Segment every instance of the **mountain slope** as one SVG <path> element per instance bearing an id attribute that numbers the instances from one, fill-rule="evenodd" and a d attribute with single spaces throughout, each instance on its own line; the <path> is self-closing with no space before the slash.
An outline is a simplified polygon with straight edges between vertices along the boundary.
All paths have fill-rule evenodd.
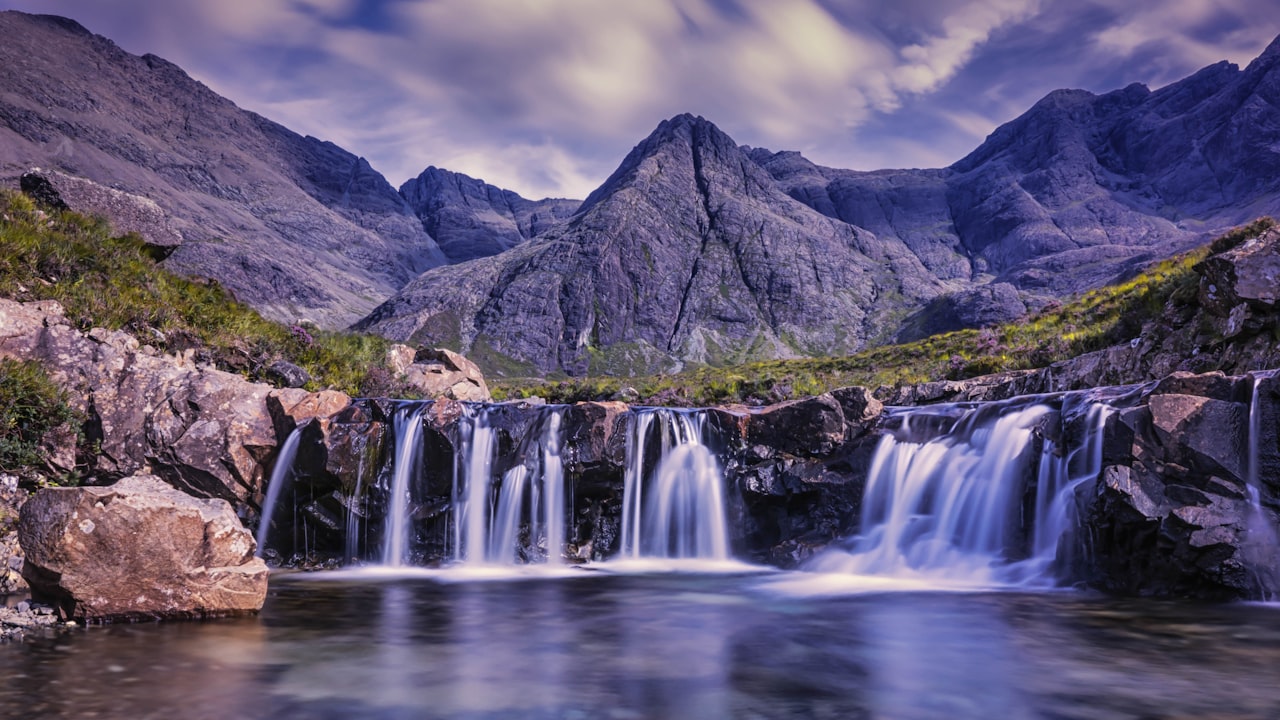
<path id="1" fill-rule="evenodd" d="M 493 257 L 427 272 L 356 326 L 394 338 L 459 346 L 496 370 L 515 362 L 512 371 L 587 373 L 677 366 L 684 361 L 717 363 L 762 358 L 855 350 L 893 330 L 904 311 L 947 290 L 905 245 L 894 239 L 878 240 L 871 234 L 820 214 L 782 194 L 770 176 L 720 130 L 702 118 L 683 115 L 664 122 L 634 150 L 566 225 L 554 228 L 535 241 Z"/>
<path id="2" fill-rule="evenodd" d="M 56 169 L 155 200 L 171 216 L 186 242 L 165 263 L 179 272 L 213 277 L 270 317 L 291 322 L 304 317 L 329 328 L 348 325 L 421 272 L 446 260 L 403 198 L 366 161 L 332 144 L 300 135 L 232 104 L 159 57 L 131 55 L 72 21 L 55 17 L 0 11 L 0 167 L 0 179 L 12 180 L 33 165 Z"/>
<path id="3" fill-rule="evenodd" d="M 770 172 L 790 196 L 824 213 L 884 235 L 896 235 L 931 259 L 928 266 L 945 278 L 968 275 L 977 283 L 991 278 L 1033 293 L 1054 295 L 1082 291 L 1202 241 L 1216 231 L 1280 209 L 1280 38 L 1244 70 L 1223 61 L 1154 92 L 1139 84 L 1101 95 L 1076 90 L 1056 90 L 1013 121 L 1001 126 L 974 152 L 947 169 L 861 172 L 818 167 L 797 154 L 751 150 L 752 157 Z"/>
<path id="4" fill-rule="evenodd" d="M 502 189 L 465 175 L 432 166 L 400 187 L 400 192 L 430 235 L 435 239 L 450 262 L 460 262 L 499 253 L 541 233 L 571 216 L 581 203 L 577 200 L 557 199 L 529 200 L 512 191 Z"/>

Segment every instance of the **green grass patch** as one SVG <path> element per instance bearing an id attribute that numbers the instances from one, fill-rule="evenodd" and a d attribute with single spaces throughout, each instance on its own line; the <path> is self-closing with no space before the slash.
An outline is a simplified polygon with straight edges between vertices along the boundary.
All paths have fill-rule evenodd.
<path id="1" fill-rule="evenodd" d="M 65 393 L 50 379 L 38 363 L 0 358 L 0 471 L 25 475 L 28 468 L 47 467 L 46 453 L 41 444 L 47 433 L 65 424 L 75 426 L 80 420 L 68 403 Z"/>
<path id="2" fill-rule="evenodd" d="M 385 385 L 385 354 L 391 343 L 384 338 L 281 324 L 263 318 L 254 309 L 237 301 L 215 281 L 186 278 L 170 272 L 156 263 L 141 238 L 135 235 L 114 236 L 104 221 L 70 212 L 44 212 L 24 195 L 0 190 L 0 296 L 16 300 L 56 300 L 62 304 L 71 322 L 83 331 L 93 327 L 124 330 L 161 351 L 177 353 L 192 349 L 196 359 L 257 381 L 271 382 L 267 367 L 280 359 L 303 367 L 313 377 L 307 389 L 333 388 L 357 395 L 364 389 Z"/>

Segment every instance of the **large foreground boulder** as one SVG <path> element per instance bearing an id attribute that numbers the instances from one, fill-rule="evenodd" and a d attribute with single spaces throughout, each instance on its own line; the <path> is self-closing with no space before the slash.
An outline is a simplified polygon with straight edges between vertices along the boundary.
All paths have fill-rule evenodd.
<path id="1" fill-rule="evenodd" d="M 61 618 L 101 621 L 171 618 L 202 618 L 251 613 L 261 609 L 267 589 L 268 567 L 254 555 L 255 543 L 225 500 L 192 498 L 151 475 L 137 474 L 108 487 L 41 489 L 22 507 L 17 532 L 26 557 L 23 574 L 31 587 L 33 599 L 56 607 Z"/>

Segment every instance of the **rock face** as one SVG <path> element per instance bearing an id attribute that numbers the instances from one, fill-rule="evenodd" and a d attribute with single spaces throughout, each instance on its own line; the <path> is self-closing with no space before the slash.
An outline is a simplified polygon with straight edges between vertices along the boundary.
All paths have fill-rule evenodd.
<path id="1" fill-rule="evenodd" d="M 1280 150 L 1280 121 L 1273 104 L 1280 95 L 1280 43 L 1274 43 L 1245 69 L 1223 62 L 1153 92 L 1139 84 L 1101 95 L 1075 90 L 1054 91 L 1020 117 L 999 128 L 975 151 L 948 169 L 859 172 L 818 167 L 797 154 L 752 150 L 752 155 L 792 197 L 832 217 L 908 244 L 939 277 L 975 280 L 991 275 L 1026 292 L 1060 294 L 1097 286 L 1138 263 L 1159 259 L 1204 240 L 1208 234 L 1280 210 Z"/>
<path id="2" fill-rule="evenodd" d="M 201 500 L 183 494 L 153 475 L 133 475 L 110 487 L 42 489 L 24 504 L 19 521 L 19 539 L 27 557 L 23 571 L 35 599 L 55 606 L 64 619 L 105 621 L 169 618 L 201 618 L 255 612 L 262 607 L 267 588 L 267 566 L 254 555 L 255 545 L 251 535 L 239 522 L 229 504 L 220 500 Z"/>
<path id="3" fill-rule="evenodd" d="M 499 256 L 426 273 L 356 326 L 397 339 L 461 348 L 483 366 L 545 373 L 560 368 L 576 373 L 678 366 L 683 361 L 719 363 L 769 357 L 852 351 L 891 331 L 898 312 L 937 295 L 943 289 L 907 246 L 895 239 L 881 239 L 795 202 L 779 191 L 771 177 L 726 135 L 704 119 L 685 115 L 664 122 L 636 148 L 568 223 Z"/>
<path id="4" fill-rule="evenodd" d="M 366 161 L 330 143 L 299 135 L 229 102 L 159 57 L 131 55 L 72 21 L 60 18 L 3 11 L 0 16 L 0 78 L 0 179 L 16 177 L 37 165 L 154 201 L 184 241 L 165 263 L 176 271 L 214 278 L 268 316 L 288 323 L 304 317 L 328 328 L 347 326 L 419 273 L 446 260 L 403 198 Z M 157 234 L 138 228 L 152 242 L 160 245 L 170 229 Z M 118 229 L 127 230 L 120 216 L 112 215 Z"/>
<path id="5" fill-rule="evenodd" d="M 1266 389 L 1263 403 L 1251 403 L 1251 378 L 1180 374 L 1167 378 L 1151 390 L 1138 406 L 1119 411 L 1109 426 L 1105 466 L 1084 521 L 1089 544 L 1087 571 L 1091 584 L 1113 593 L 1167 597 L 1258 598 L 1264 588 L 1275 593 L 1280 575 L 1280 551 L 1275 542 L 1279 486 L 1273 477 L 1266 477 L 1262 506 L 1254 506 L 1249 497 L 1249 414 L 1252 405 L 1271 416 L 1275 414 L 1274 400 Z M 1274 445 L 1275 430 L 1266 427 L 1258 441 Z"/>
<path id="6" fill-rule="evenodd" d="M 320 400 L 303 390 L 276 391 L 268 385 L 251 383 L 236 375 L 192 364 L 189 358 L 160 355 L 125 333 L 94 329 L 85 335 L 71 326 L 56 302 L 17 303 L 0 299 L 0 356 L 39 361 L 50 375 L 68 393 L 71 404 L 85 416 L 83 453 L 77 459 L 74 447 L 54 458 L 65 471 L 80 470 L 99 482 L 110 482 L 147 468 L 176 487 L 199 497 L 221 498 L 233 503 L 238 510 L 249 515 L 277 450 L 278 442 L 292 427 L 278 435 L 267 401 L 283 394 L 288 400 L 275 399 L 277 405 L 287 405 L 295 423 L 313 415 L 333 413 L 350 401 L 341 393 L 319 393 Z"/>
<path id="7" fill-rule="evenodd" d="M 400 187 L 400 192 L 449 260 L 455 263 L 497 254 L 538 235 L 570 217 L 582 203 L 577 200 L 560 199 L 528 200 L 514 192 L 496 187 L 471 177 L 432 166 Z"/>
<path id="8" fill-rule="evenodd" d="M 82 178 L 77 178 L 60 172 L 32 169 L 20 177 L 21 190 L 46 206 L 58 209 L 69 209 L 83 214 L 108 218 L 116 233 L 137 233 L 157 255 L 158 260 L 167 257 L 183 242 L 182 234 L 174 227 L 173 222 L 155 202 L 147 198 L 119 191 Z"/>

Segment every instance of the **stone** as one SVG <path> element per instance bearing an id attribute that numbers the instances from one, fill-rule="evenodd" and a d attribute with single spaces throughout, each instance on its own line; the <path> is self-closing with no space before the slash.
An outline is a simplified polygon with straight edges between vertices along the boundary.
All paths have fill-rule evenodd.
<path id="1" fill-rule="evenodd" d="M 162 260 L 172 254 L 183 241 L 182 234 L 178 231 L 170 217 L 152 199 L 110 188 L 93 181 L 55 171 L 33 168 L 20 177 L 20 188 L 41 204 L 60 210 L 68 209 L 86 215 L 103 217 L 109 220 L 114 231 L 119 234 L 135 233 L 144 240 L 154 259 Z"/>
<path id="2" fill-rule="evenodd" d="M 252 535 L 242 526 L 227 501 L 189 497 L 153 475 L 136 474 L 107 487 L 40 489 L 22 508 L 17 530 L 26 559 L 23 570 L 35 600 L 54 606 L 63 620 L 109 621 L 172 618 L 204 618 L 258 612 L 265 599 L 268 571 L 264 562 L 253 555 L 256 548 Z"/>
<path id="3" fill-rule="evenodd" d="M 300 388 L 312 380 L 307 370 L 287 361 L 279 360 L 274 362 L 267 368 L 266 373 L 267 378 L 280 385 L 290 388 Z"/>
<path id="4" fill-rule="evenodd" d="M 840 404 L 830 393 L 817 396 L 789 401 L 765 407 L 747 416 L 746 439 L 748 443 L 767 446 L 780 452 L 796 455 L 828 455 L 845 441 L 845 418 Z"/>
<path id="5" fill-rule="evenodd" d="M 264 464 L 277 447 L 277 434 L 265 402 L 274 389 L 216 369 L 196 367 L 182 357 L 149 355 L 140 351 L 137 340 L 123 332 L 94 329 L 86 334 L 72 327 L 57 302 L 18 303 L 0 299 L 0 357 L 39 361 L 53 380 L 69 393 L 68 400 L 86 419 L 82 429 L 88 441 L 98 445 L 92 473 L 102 480 L 115 480 L 147 468 L 179 488 L 201 497 L 218 497 L 241 505 L 249 500 L 264 481 Z"/>
<path id="6" fill-rule="evenodd" d="M 423 349 L 415 352 L 414 361 L 403 370 L 403 380 L 429 398 L 445 398 L 469 402 L 488 402 L 491 397 L 483 375 L 478 366 L 458 353 L 445 349 Z"/>

